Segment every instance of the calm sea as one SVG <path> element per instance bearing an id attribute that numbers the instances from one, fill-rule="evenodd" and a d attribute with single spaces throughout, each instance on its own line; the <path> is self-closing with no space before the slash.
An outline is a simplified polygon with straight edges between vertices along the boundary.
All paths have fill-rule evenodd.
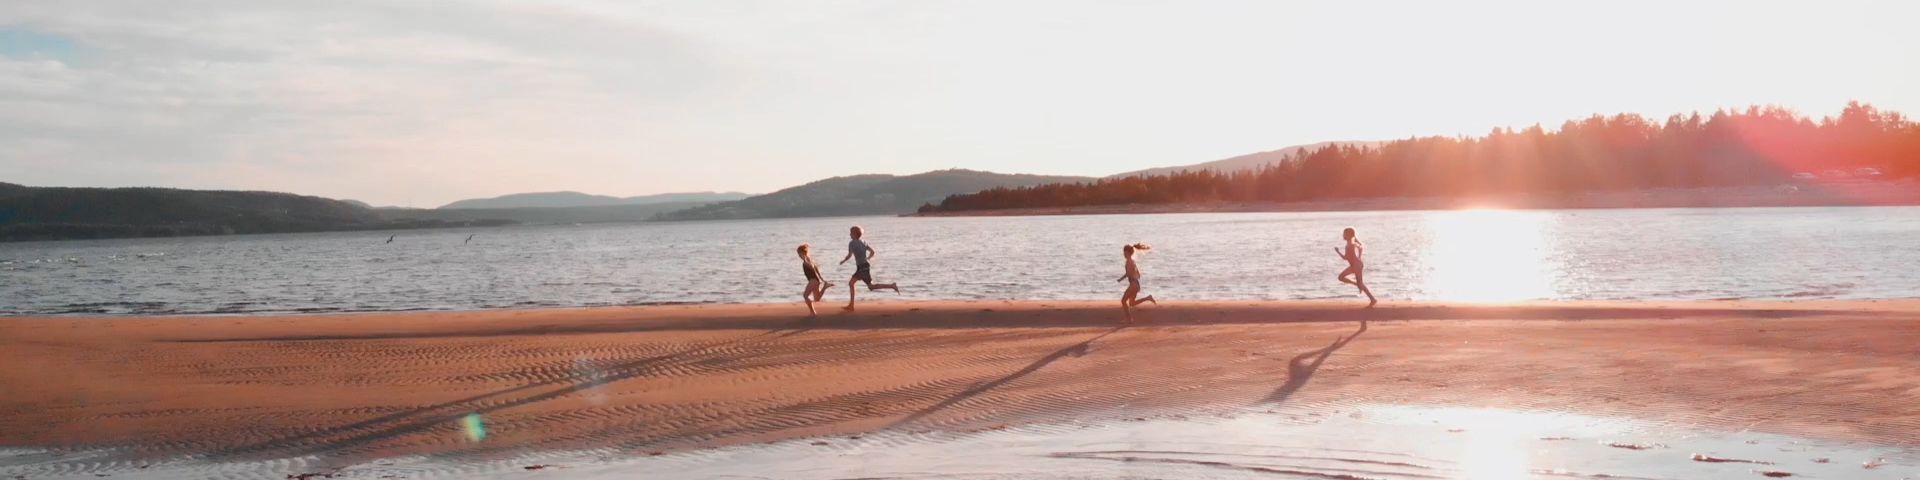
<path id="1" fill-rule="evenodd" d="M 1920 207 L 1832 208 L 1179 214 L 992 218 L 842 218 L 271 235 L 0 244 L 0 314 L 110 314 L 312 312 L 622 305 L 692 302 L 795 302 L 804 282 L 793 247 L 810 241 L 827 275 L 842 284 L 853 265 L 835 265 L 845 254 L 848 225 L 867 226 L 878 281 L 899 283 L 903 293 L 862 294 L 874 299 L 1109 299 L 1121 294 L 1122 244 L 1147 241 L 1156 248 L 1139 259 L 1147 292 L 1161 299 L 1357 299 L 1354 289 L 1333 280 L 1345 263 L 1334 255 L 1342 227 L 1356 227 L 1367 246 L 1367 280 L 1382 300 L 1485 301 L 1623 299 L 1868 299 L 1920 297 Z M 828 301 L 845 301 L 844 286 L 834 289 Z"/>

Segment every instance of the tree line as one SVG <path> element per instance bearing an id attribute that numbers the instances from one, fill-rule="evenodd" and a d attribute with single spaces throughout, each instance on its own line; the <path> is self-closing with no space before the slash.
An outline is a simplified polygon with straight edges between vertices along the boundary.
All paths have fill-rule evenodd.
<path id="1" fill-rule="evenodd" d="M 1555 131 L 1537 125 L 1519 130 L 1497 128 L 1479 137 L 1416 137 L 1369 146 L 1335 145 L 1297 153 L 1260 169 L 1225 173 L 1203 170 L 1016 188 L 998 188 L 954 196 L 920 207 L 922 213 L 1023 208 L 1225 202 L 1286 202 L 1397 197 L 1454 198 L 1525 194 L 1564 194 L 1652 189 L 1771 185 L 1815 179 L 1854 178 L 1899 179 L 1920 176 L 1920 126 L 1899 113 L 1852 101 L 1836 116 L 1814 120 L 1784 108 L 1755 106 L 1740 110 L 1670 115 L 1663 123 L 1636 114 L 1600 115 L 1565 122 Z"/>

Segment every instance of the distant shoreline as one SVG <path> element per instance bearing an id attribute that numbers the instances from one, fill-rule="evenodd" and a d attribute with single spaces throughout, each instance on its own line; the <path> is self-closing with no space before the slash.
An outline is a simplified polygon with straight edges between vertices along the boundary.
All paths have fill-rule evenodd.
<path id="1" fill-rule="evenodd" d="M 1793 185 L 1794 190 L 1773 186 L 1661 189 L 1573 194 L 1492 196 L 1457 198 L 1382 198 L 1325 200 L 1298 202 L 1238 202 L 1104 205 L 891 214 L 900 217 L 984 217 L 1177 213 L 1223 213 L 1445 210 L 1483 208 L 1520 209 L 1734 208 L 1874 206 L 1920 206 L 1920 181 L 1907 179 L 1898 181 L 1812 183 Z M 440 219 L 394 219 L 393 223 L 294 228 L 280 231 L 222 232 L 209 225 L 138 225 L 72 224 L 10 225 L 0 231 L 0 243 L 139 238 L 165 238 L 300 233 L 365 232 L 451 229 L 475 227 L 645 223 L 671 223 L 869 216 L 890 214 L 865 214 L 719 219 L 586 220 L 578 222 L 525 222 L 514 220 L 466 218 Z M 453 210 L 461 214 L 485 210 Z M 605 207 L 570 207 L 591 210 Z"/>
<path id="2" fill-rule="evenodd" d="M 1456 198 L 1381 198 L 1325 200 L 1298 202 L 1237 202 L 1105 205 L 1025 208 L 903 214 L 909 217 L 970 217 L 1184 213 L 1318 212 L 1367 211 L 1445 210 L 1487 208 L 1532 210 L 1543 209 L 1720 208 L 1883 206 L 1920 206 L 1920 184 L 1910 179 L 1896 182 L 1833 183 L 1798 185 L 1791 190 L 1776 186 L 1727 187 L 1680 189 L 1662 189 L 1570 194 L 1487 196 Z"/>

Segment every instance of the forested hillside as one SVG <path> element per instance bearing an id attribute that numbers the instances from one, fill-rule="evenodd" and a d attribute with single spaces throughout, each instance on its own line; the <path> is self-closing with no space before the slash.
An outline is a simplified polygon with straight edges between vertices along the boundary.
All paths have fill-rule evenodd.
<path id="1" fill-rule="evenodd" d="M 1780 185 L 1791 183 L 1904 179 L 1920 175 L 1920 126 L 1900 114 L 1853 102 L 1838 116 L 1814 120 L 1782 108 L 1754 107 L 1745 110 L 1671 116 L 1662 123 L 1632 113 L 1567 121 L 1553 130 L 1537 126 L 1516 130 L 1500 128 L 1478 137 L 1421 137 L 1382 143 L 1377 147 L 1338 145 L 1294 153 L 1290 158 L 1260 170 L 1229 173 L 1198 171 L 989 190 L 952 196 L 921 208 L 922 213 L 1075 206 L 1225 202 L 1280 202 L 1388 198 L 1461 198 L 1483 196 L 1631 191 L 1637 189 Z"/>

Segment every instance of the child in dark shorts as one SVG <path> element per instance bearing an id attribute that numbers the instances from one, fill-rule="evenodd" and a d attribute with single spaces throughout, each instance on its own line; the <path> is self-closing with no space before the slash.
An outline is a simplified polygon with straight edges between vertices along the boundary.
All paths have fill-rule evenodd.
<path id="1" fill-rule="evenodd" d="M 879 284 L 873 282 L 871 271 L 870 259 L 877 255 L 877 251 L 862 240 L 864 232 L 861 226 L 852 226 L 849 232 L 851 239 L 847 256 L 839 263 L 843 265 L 849 260 L 855 260 L 856 269 L 849 281 L 849 302 L 844 310 L 854 310 L 856 294 L 855 284 L 864 282 L 870 291 L 888 289 L 899 292 L 897 285 L 892 283 Z"/>

